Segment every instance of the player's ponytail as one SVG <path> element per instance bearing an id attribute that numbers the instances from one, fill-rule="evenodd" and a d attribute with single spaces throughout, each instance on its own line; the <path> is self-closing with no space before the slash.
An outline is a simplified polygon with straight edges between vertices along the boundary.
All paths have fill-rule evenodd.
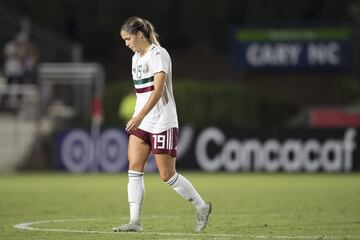
<path id="1" fill-rule="evenodd" d="M 154 44 L 160 46 L 159 40 L 158 39 L 159 35 L 156 32 L 155 28 L 152 23 L 151 24 L 148 20 L 138 17 L 129 17 L 122 26 L 120 31 L 125 31 L 131 34 L 137 34 L 138 31 L 142 32 L 148 41 L 152 44 Z"/>
<path id="2" fill-rule="evenodd" d="M 160 46 L 159 39 L 158 41 L 159 36 L 156 31 L 154 26 L 147 20 L 145 20 L 146 26 L 147 24 L 148 32 L 148 38 L 151 43 L 156 45 Z"/>

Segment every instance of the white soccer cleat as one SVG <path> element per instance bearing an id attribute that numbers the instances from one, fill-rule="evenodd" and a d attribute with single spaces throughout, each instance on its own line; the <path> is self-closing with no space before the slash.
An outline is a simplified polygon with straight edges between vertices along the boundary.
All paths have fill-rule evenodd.
<path id="1" fill-rule="evenodd" d="M 207 201 L 205 207 L 198 211 L 197 215 L 197 219 L 195 227 L 195 232 L 200 232 L 205 229 L 206 226 L 208 221 L 209 216 L 212 210 L 212 203 Z"/>
<path id="2" fill-rule="evenodd" d="M 141 224 L 137 223 L 131 223 L 131 222 L 129 223 L 120 225 L 119 227 L 115 228 L 113 228 L 113 231 L 116 232 L 142 232 L 143 230 L 143 226 L 142 228 Z"/>

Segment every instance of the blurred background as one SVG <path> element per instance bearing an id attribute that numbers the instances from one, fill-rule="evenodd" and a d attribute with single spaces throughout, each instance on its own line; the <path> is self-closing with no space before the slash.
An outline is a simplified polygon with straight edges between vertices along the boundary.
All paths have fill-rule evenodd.
<path id="1" fill-rule="evenodd" d="M 213 1 L 197 0 L 159 1 L 67 0 L 0 0 L 0 145 L 0 172 L 10 172 L 20 170 L 60 170 L 74 172 L 118 172 L 127 170 L 127 135 L 122 129 L 132 113 L 134 98 L 131 76 L 131 53 L 119 36 L 120 25 L 130 16 L 136 15 L 150 20 L 156 27 L 162 46 L 166 48 L 172 57 L 174 86 L 180 124 L 180 139 L 178 151 L 178 168 L 210 171 L 311 172 L 341 172 L 360 171 L 360 138 L 358 133 L 360 119 L 360 0 L 331 0 L 275 1 L 255 0 L 251 1 L 233 0 Z M 157 170 L 151 157 L 147 171 Z"/>

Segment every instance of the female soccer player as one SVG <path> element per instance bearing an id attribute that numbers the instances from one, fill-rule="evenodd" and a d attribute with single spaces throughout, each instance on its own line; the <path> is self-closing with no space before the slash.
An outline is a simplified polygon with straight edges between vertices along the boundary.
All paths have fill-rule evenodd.
<path id="1" fill-rule="evenodd" d="M 125 43 L 134 53 L 132 60 L 132 76 L 137 98 L 135 109 L 133 116 L 126 125 L 126 130 L 129 134 L 128 155 L 129 163 L 128 178 L 128 200 L 130 208 L 130 222 L 113 229 L 115 232 L 140 232 L 144 230 L 141 224 L 141 211 L 144 194 L 144 167 L 151 151 L 154 155 L 161 179 L 169 185 L 179 194 L 184 198 L 193 204 L 197 211 L 197 215 L 195 229 L 196 233 L 202 231 L 206 226 L 212 207 L 211 203 L 204 201 L 189 181 L 183 176 L 176 172 L 175 166 L 178 135 L 178 121 L 172 86 L 172 72 L 171 59 L 167 51 L 161 47 L 158 40 L 158 36 L 153 25 L 147 20 L 137 17 L 129 17 L 121 27 L 120 34 Z"/>

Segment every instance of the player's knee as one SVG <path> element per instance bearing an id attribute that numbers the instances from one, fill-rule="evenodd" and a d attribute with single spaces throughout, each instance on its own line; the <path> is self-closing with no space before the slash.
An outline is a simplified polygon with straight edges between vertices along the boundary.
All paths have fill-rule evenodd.
<path id="1" fill-rule="evenodd" d="M 129 170 L 137 171 L 140 172 L 144 172 L 144 166 L 143 166 L 140 164 L 133 163 L 129 163 Z"/>
<path id="2" fill-rule="evenodd" d="M 176 173 L 172 171 L 161 171 L 163 172 L 159 172 L 161 173 L 159 174 L 162 181 L 166 182 Z"/>

